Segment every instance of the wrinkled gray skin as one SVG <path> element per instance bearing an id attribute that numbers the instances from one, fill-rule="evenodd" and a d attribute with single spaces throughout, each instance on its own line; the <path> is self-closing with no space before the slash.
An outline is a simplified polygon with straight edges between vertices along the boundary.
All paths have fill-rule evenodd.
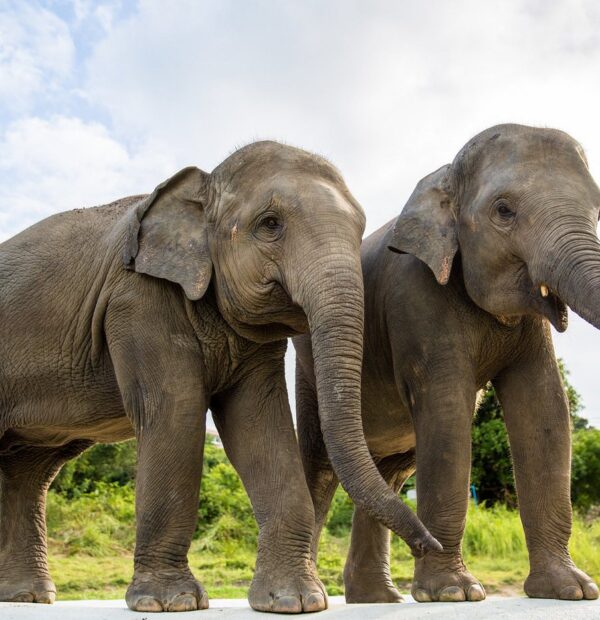
<path id="1" fill-rule="evenodd" d="M 323 431 L 337 472 L 358 504 L 401 534 L 418 554 L 439 546 L 405 505 L 391 493 L 372 462 L 362 435 L 359 404 L 363 317 L 363 294 L 359 255 L 365 216 L 334 167 L 315 155 L 268 141 L 241 148 L 210 174 L 188 167 L 158 187 L 150 197 L 129 197 L 106 206 L 57 214 L 0 245 L 0 600 L 52 602 L 56 592 L 47 569 L 44 513 L 46 489 L 62 464 L 96 442 L 113 442 L 136 436 L 139 445 L 136 498 L 137 534 L 134 577 L 126 596 L 130 608 L 142 611 L 185 610 L 207 607 L 207 594 L 188 569 L 187 554 L 196 521 L 207 407 L 211 408 L 226 450 L 250 496 L 260 528 L 257 567 L 248 599 L 256 610 L 286 612 L 313 611 L 326 608 L 326 596 L 309 558 L 314 516 L 302 469 L 285 387 L 283 359 L 287 336 L 309 331 L 312 335 Z"/>
<path id="2" fill-rule="evenodd" d="M 529 551 L 531 571 L 524 588 L 530 597 L 574 599 L 598 598 L 598 587 L 572 563 L 567 547 L 571 529 L 569 412 L 553 349 L 549 321 L 561 332 L 567 327 L 566 303 L 595 327 L 600 327 L 600 245 L 596 236 L 600 191 L 589 174 L 582 148 L 565 133 L 506 124 L 488 129 L 471 140 L 452 162 L 420 181 L 397 221 L 384 226 L 364 241 L 361 252 L 365 287 L 365 339 L 362 384 L 362 418 L 368 446 L 382 474 L 396 492 L 417 467 L 418 516 L 445 549 L 416 560 L 412 593 L 417 601 L 483 600 L 485 590 L 463 565 L 461 546 L 467 508 L 471 450 L 470 432 L 477 391 L 491 380 L 501 401 L 511 445 L 521 517 Z M 297 354 L 297 406 L 300 447 L 316 514 L 317 532 L 314 549 L 337 483 L 321 437 L 309 338 L 294 338 Z M 351 548 L 343 574 L 348 602 L 390 602 L 403 600 L 391 581 L 389 569 L 389 532 L 359 508 L 354 513 Z"/>

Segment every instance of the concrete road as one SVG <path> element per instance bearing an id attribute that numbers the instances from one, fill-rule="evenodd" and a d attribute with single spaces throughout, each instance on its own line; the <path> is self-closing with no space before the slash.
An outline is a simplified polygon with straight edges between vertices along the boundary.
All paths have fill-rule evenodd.
<path id="1" fill-rule="evenodd" d="M 330 607 L 327 611 L 305 617 L 317 620 L 330 620 L 334 618 L 339 620 L 410 619 L 425 618 L 440 619 L 489 619 L 550 620 L 591 619 L 600 620 L 600 600 L 571 602 L 536 599 L 491 597 L 484 601 L 475 603 L 416 603 L 408 596 L 405 604 L 374 605 L 345 605 L 342 597 L 330 597 Z M 0 603 L 0 620 L 113 620 L 134 619 L 157 620 L 162 616 L 154 614 L 132 612 L 126 608 L 125 603 L 120 601 L 70 601 L 58 602 L 51 606 L 17 603 Z M 278 618 L 283 616 L 259 614 L 250 609 L 246 600 L 222 599 L 212 599 L 208 610 L 178 614 L 179 620 L 236 620 Z"/>

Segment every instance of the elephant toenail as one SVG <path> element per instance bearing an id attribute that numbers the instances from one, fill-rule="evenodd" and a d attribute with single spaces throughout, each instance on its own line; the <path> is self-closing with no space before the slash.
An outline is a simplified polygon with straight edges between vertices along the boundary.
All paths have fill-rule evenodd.
<path id="1" fill-rule="evenodd" d="M 300 599 L 297 597 L 288 595 L 275 598 L 273 602 L 273 611 L 280 613 L 302 613 L 302 605 Z"/>
<path id="2" fill-rule="evenodd" d="M 46 604 L 53 604 L 56 599 L 56 593 L 52 591 L 46 591 L 36 595 L 35 599 L 37 603 Z"/>
<path id="3" fill-rule="evenodd" d="M 311 612 L 323 610 L 327 608 L 326 600 L 322 593 L 318 592 L 314 592 L 309 594 L 305 597 L 303 597 L 303 611 L 307 612 Z"/>
<path id="4" fill-rule="evenodd" d="M 168 605 L 166 611 L 176 612 L 187 611 L 193 611 L 197 609 L 197 605 L 196 598 L 191 594 L 180 594 L 175 596 L 172 601 Z"/>
<path id="5" fill-rule="evenodd" d="M 484 588 L 479 584 L 474 584 L 469 587 L 467 597 L 468 601 L 480 601 L 486 599 L 486 594 Z"/>
<path id="6" fill-rule="evenodd" d="M 19 602 L 30 603 L 34 602 L 34 596 L 32 593 L 28 592 L 22 592 L 12 597 L 12 602 Z"/>
<path id="7" fill-rule="evenodd" d="M 198 608 L 199 610 L 208 609 L 209 607 L 209 600 L 207 592 L 203 592 L 198 603 Z"/>
<path id="8" fill-rule="evenodd" d="M 589 600 L 594 600 L 599 598 L 599 589 L 596 584 L 592 582 L 587 582 L 589 583 L 584 584 L 583 589 L 584 597 Z"/>
<path id="9" fill-rule="evenodd" d="M 418 602 L 430 602 L 433 600 L 432 599 L 429 593 L 425 590 L 421 589 L 417 589 L 413 594 L 413 598 Z"/>
<path id="10" fill-rule="evenodd" d="M 583 597 L 583 592 L 579 586 L 571 585 L 572 586 L 567 586 L 561 589 L 559 594 L 559 598 L 565 600 L 581 600 Z"/>
<path id="11" fill-rule="evenodd" d="M 440 592 L 438 601 L 443 602 L 457 602 L 464 601 L 466 597 L 464 591 L 461 587 L 457 586 L 450 586 L 445 588 Z"/>
<path id="12" fill-rule="evenodd" d="M 145 596 L 139 599 L 135 604 L 133 608 L 135 611 L 152 612 L 162 612 L 163 608 L 161 604 L 155 599 L 151 597 Z"/>

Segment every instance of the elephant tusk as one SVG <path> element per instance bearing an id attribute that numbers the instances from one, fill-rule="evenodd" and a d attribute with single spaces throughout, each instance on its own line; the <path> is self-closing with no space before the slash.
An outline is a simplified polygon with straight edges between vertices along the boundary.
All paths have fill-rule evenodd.
<path id="1" fill-rule="evenodd" d="M 540 292 L 542 297 L 547 297 L 549 293 L 548 287 L 546 285 L 542 284 L 540 287 Z"/>

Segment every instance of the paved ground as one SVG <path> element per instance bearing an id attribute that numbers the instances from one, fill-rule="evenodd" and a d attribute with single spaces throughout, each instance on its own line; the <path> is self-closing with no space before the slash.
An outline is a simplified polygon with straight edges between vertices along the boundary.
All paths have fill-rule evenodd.
<path id="1" fill-rule="evenodd" d="M 572 602 L 521 598 L 508 598 L 492 597 L 480 603 L 415 603 L 409 599 L 407 603 L 396 605 L 345 605 L 342 597 L 330 597 L 330 609 L 317 615 L 305 616 L 315 620 L 342 619 L 346 620 L 401 619 L 431 618 L 436 619 L 472 619 L 567 620 L 591 619 L 600 620 L 600 600 Z M 124 619 L 157 620 L 162 616 L 144 613 L 134 613 L 128 610 L 123 601 L 63 601 L 50 606 L 18 603 L 0 603 L 0 620 L 120 620 Z M 245 600 L 211 600 L 209 610 L 183 613 L 177 616 L 182 620 L 239 620 L 283 617 L 278 615 L 269 616 L 252 611 Z"/>

